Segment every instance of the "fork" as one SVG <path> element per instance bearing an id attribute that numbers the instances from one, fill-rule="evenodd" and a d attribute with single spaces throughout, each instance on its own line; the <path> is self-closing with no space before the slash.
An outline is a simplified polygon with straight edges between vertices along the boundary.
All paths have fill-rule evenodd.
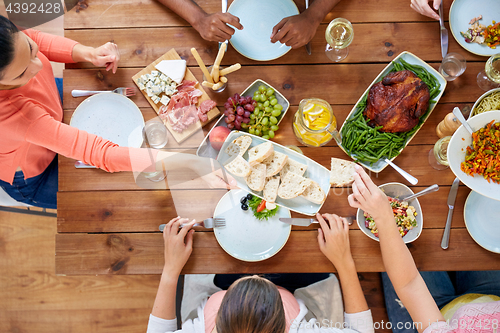
<path id="1" fill-rule="evenodd" d="M 225 218 L 221 217 L 216 217 L 218 218 L 208 218 L 204 220 L 201 222 L 196 222 L 193 226 L 193 227 L 198 226 L 205 227 L 203 228 L 209 229 L 222 227 L 226 227 L 226 223 Z M 162 224 L 158 227 L 161 232 L 165 227 L 166 224 Z M 187 224 L 182 224 L 178 227 L 181 228 L 183 227 Z"/>
<path id="2" fill-rule="evenodd" d="M 99 91 L 79 90 L 72 90 L 72 96 L 75 97 L 83 97 L 101 93 L 111 92 L 119 94 L 127 97 L 132 96 L 136 94 L 135 88 L 131 87 L 120 87 L 110 91 Z"/>

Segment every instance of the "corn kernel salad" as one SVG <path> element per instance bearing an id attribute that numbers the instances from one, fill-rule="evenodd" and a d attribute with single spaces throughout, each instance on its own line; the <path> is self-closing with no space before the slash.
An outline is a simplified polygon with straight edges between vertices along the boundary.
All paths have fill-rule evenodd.
<path id="1" fill-rule="evenodd" d="M 476 174 L 483 176 L 488 182 L 492 181 L 500 184 L 500 122 L 494 123 L 496 120 L 492 120 L 489 124 L 472 134 L 472 147 L 468 146 L 466 152 L 465 161 L 461 163 L 460 169 L 469 176 L 473 176 Z"/>
<path id="2" fill-rule="evenodd" d="M 417 212 L 413 206 L 409 206 L 408 202 L 404 201 L 402 202 L 394 198 L 388 197 L 390 204 L 394 214 L 396 224 L 397 224 L 400 235 L 403 237 L 408 233 L 408 231 L 416 227 L 417 227 L 417 219 L 416 221 Z M 365 221 L 365 225 L 371 232 L 371 233 L 378 237 L 378 230 L 376 226 L 375 222 L 371 216 L 365 212 L 363 216 L 367 219 Z"/>

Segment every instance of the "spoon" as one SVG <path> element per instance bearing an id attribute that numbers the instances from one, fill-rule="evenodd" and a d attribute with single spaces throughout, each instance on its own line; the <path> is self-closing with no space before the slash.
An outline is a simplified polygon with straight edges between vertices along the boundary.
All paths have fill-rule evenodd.
<path id="1" fill-rule="evenodd" d="M 401 175 L 413 185 L 415 185 L 418 183 L 418 179 L 408 173 L 399 167 L 389 160 L 386 157 L 384 161 L 390 165 L 392 167 Z"/>
<path id="2" fill-rule="evenodd" d="M 426 194 L 434 192 L 439 190 L 439 186 L 436 184 L 434 184 L 417 193 L 398 199 L 400 201 L 410 201 L 416 198 Z"/>
<path id="3" fill-rule="evenodd" d="M 458 107 L 456 107 L 453 109 L 453 113 L 456 117 L 461 123 L 465 128 L 471 135 L 472 137 L 473 132 L 472 128 L 470 126 L 467 122 L 462 113 Z"/>

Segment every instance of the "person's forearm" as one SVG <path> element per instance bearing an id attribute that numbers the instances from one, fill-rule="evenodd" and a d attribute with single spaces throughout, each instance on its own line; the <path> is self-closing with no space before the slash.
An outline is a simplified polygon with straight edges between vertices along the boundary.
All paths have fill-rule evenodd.
<path id="1" fill-rule="evenodd" d="M 91 62 L 91 57 L 94 50 L 94 48 L 92 47 L 85 46 L 81 44 L 77 44 L 73 47 L 72 56 L 73 61 L 78 62 Z"/>
<path id="2" fill-rule="evenodd" d="M 179 275 L 177 272 L 170 272 L 165 269 L 164 270 L 161 277 L 160 283 L 153 307 L 152 311 L 152 315 L 164 319 L 171 320 L 176 318 L 176 295 L 177 283 Z"/>
<path id="3" fill-rule="evenodd" d="M 202 158 L 192 154 L 172 152 L 163 151 L 159 150 L 157 154 L 156 159 L 156 170 L 164 170 L 169 171 L 184 168 L 188 168 L 194 170 L 203 171 L 198 169 L 202 168 L 206 168 L 210 159 Z M 206 169 L 205 172 L 212 172 L 213 170 Z"/>
<path id="4" fill-rule="evenodd" d="M 196 22 L 203 16 L 207 13 L 201 8 L 192 0 L 157 0 L 161 3 L 173 11 L 189 23 L 194 27 L 196 26 Z"/>
<path id="5" fill-rule="evenodd" d="M 356 313 L 368 310 L 369 309 L 363 292 L 359 281 L 354 262 L 350 260 L 350 262 L 341 267 L 337 267 L 340 283 L 341 284 L 345 310 L 346 313 Z"/>
<path id="6" fill-rule="evenodd" d="M 319 24 L 326 16 L 340 1 L 341 0 L 316 0 L 311 3 L 309 7 L 304 13 L 310 17 L 313 20 Z"/>

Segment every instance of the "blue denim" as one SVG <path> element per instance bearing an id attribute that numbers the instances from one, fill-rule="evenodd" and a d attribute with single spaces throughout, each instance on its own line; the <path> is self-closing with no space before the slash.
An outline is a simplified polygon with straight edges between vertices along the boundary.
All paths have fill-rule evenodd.
<path id="1" fill-rule="evenodd" d="M 62 104 L 63 98 L 63 79 L 61 78 L 55 78 L 56 85 L 58 90 L 61 101 Z"/>
<path id="2" fill-rule="evenodd" d="M 23 171 L 16 171 L 12 185 L 4 181 L 0 180 L 0 186 L 16 201 L 43 208 L 57 209 L 58 174 L 58 168 L 57 155 L 49 165 L 41 174 L 31 178 L 25 179 Z"/>
<path id="3" fill-rule="evenodd" d="M 462 295 L 474 293 L 500 296 L 500 271 L 472 271 L 444 272 L 421 272 L 420 273 L 437 305 L 441 309 L 447 304 Z M 392 331 L 395 333 L 418 333 L 411 323 L 413 322 L 406 308 L 402 306 L 390 280 L 386 272 L 382 272 L 382 278 L 385 301 L 387 311 L 389 319 L 392 325 Z"/>

